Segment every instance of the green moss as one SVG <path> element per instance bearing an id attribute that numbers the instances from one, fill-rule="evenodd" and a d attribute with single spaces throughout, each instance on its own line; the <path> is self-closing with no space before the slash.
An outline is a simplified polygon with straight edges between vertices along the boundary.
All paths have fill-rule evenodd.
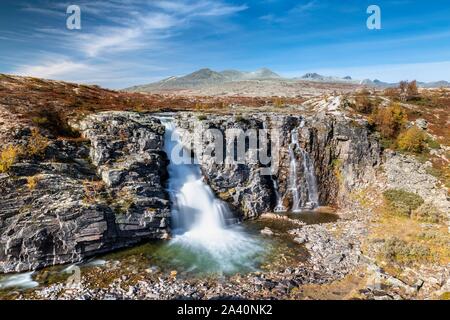
<path id="1" fill-rule="evenodd" d="M 207 116 L 205 115 L 200 115 L 197 117 L 199 121 L 202 121 L 207 120 Z"/>
<path id="2" fill-rule="evenodd" d="M 420 207 L 425 201 L 418 195 L 402 190 L 393 189 L 389 189 L 383 193 L 386 205 L 389 212 L 391 214 L 410 217 L 413 211 Z"/>
<path id="3" fill-rule="evenodd" d="M 427 138 L 427 143 L 429 148 L 432 149 L 440 149 L 441 147 L 441 146 L 438 142 L 433 139 L 429 138 L 428 140 Z"/>

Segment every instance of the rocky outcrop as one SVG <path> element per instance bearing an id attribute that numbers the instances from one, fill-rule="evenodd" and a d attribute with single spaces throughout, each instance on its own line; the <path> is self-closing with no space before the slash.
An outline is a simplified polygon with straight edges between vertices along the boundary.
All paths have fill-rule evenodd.
<path id="1" fill-rule="evenodd" d="M 177 125 L 184 133 L 181 137 L 185 146 L 195 151 L 198 162 L 209 185 L 221 199 L 225 201 L 237 212 L 248 218 L 257 217 L 260 213 L 270 211 L 274 204 L 274 191 L 270 176 L 260 174 L 264 167 L 260 161 L 251 161 L 251 155 L 256 152 L 255 148 L 248 146 L 245 151 L 242 161 L 237 161 L 238 153 L 233 141 L 240 138 L 238 131 L 236 136 L 233 136 L 233 129 L 245 131 L 263 129 L 263 120 L 254 117 L 239 121 L 236 117 L 224 116 L 211 116 L 206 120 L 198 117 L 194 114 L 180 114 L 177 118 Z M 223 146 L 223 150 L 219 150 L 220 142 Z M 224 151 L 221 156 L 217 155 L 220 151 Z M 225 138 L 224 142 L 221 137 Z"/>
<path id="2" fill-rule="evenodd" d="M 91 141 L 90 157 L 97 168 L 97 172 L 106 186 L 110 200 L 110 206 L 116 211 L 115 220 L 118 230 L 118 236 L 125 239 L 158 238 L 167 238 L 170 213 L 170 205 L 168 195 L 165 190 L 165 181 L 167 177 L 166 167 L 168 163 L 167 157 L 163 150 L 164 132 L 164 126 L 155 118 L 134 113 L 101 113 L 84 119 L 78 126 L 84 136 Z"/>
<path id="3" fill-rule="evenodd" d="M 386 188 L 403 190 L 409 192 L 417 194 L 424 199 L 423 208 L 431 206 L 447 216 L 445 220 L 450 224 L 450 203 L 448 195 L 445 189 L 438 186 L 438 179 L 428 173 L 432 166 L 431 162 L 421 163 L 412 156 L 404 155 L 391 151 L 385 152 L 385 160 L 383 166 L 386 179 Z"/>
<path id="4" fill-rule="evenodd" d="M 60 156 L 67 153 L 67 162 L 52 162 L 48 161 L 19 163 L 13 166 L 8 174 L 1 174 L 0 180 L 0 272 L 22 271 L 36 269 L 55 264 L 79 261 L 83 256 L 99 252 L 107 247 L 111 248 L 115 235 L 114 222 L 114 214 L 108 206 L 94 203 L 87 203 L 83 200 L 85 196 L 83 181 L 89 181 L 95 179 L 95 175 L 85 158 L 88 154 L 88 147 L 84 144 L 75 145 L 63 143 L 59 145 L 54 144 L 48 148 L 54 150 Z"/>
<path id="5" fill-rule="evenodd" d="M 359 227 L 359 222 L 346 221 L 342 223 L 333 224 L 334 229 L 342 224 L 347 224 L 342 228 L 347 232 L 343 232 L 341 237 L 337 237 L 327 229 L 327 225 L 310 225 L 289 231 L 290 234 L 295 237 L 295 241 L 300 244 L 304 244 L 310 254 L 309 261 L 315 270 L 328 275 L 340 278 L 352 271 L 358 264 L 361 254 L 359 239 L 359 235 L 354 234 L 358 232 L 351 229 L 351 227 Z"/>
<path id="6" fill-rule="evenodd" d="M 87 141 L 66 141 L 52 140 L 43 159 L 31 159 L 14 164 L 8 172 L 0 175 L 0 272 L 7 272 L 31 270 L 57 264 L 76 262 L 87 257 L 133 244 L 146 239 L 166 238 L 168 234 L 169 202 L 164 189 L 164 181 L 167 177 L 166 168 L 167 161 L 162 149 L 164 128 L 157 119 L 147 116 L 128 113 L 103 113 L 89 117 L 80 123 L 79 127 Z M 23 130 L 21 140 L 25 140 L 30 131 Z"/>
<path id="7" fill-rule="evenodd" d="M 271 212 L 281 203 L 286 210 L 291 210 L 297 201 L 301 207 L 307 208 L 311 201 L 313 189 L 310 184 L 315 184 L 320 205 L 345 205 L 348 193 L 366 184 L 375 177 L 376 169 L 381 163 L 381 150 L 376 138 L 372 136 L 367 123 L 363 120 L 357 121 L 350 119 L 339 113 L 335 114 L 322 112 L 312 115 L 305 114 L 298 116 L 269 113 L 252 115 L 234 116 L 215 115 L 199 116 L 188 113 L 178 114 L 177 125 L 185 130 L 182 136 L 185 146 L 194 150 L 204 174 L 210 185 L 217 195 L 228 202 L 245 218 L 254 218 L 265 212 Z M 258 133 L 258 145 L 251 145 L 247 140 L 243 164 L 229 161 L 237 152 L 238 147 L 235 142 L 243 137 L 233 134 L 234 128 L 250 137 L 250 131 L 267 130 L 267 154 L 272 157 L 272 163 L 264 163 L 259 156 L 255 162 L 252 157 L 265 147 L 263 133 Z M 226 139 L 222 146 L 217 144 L 214 132 L 218 132 Z M 221 162 L 216 161 L 217 151 L 220 147 L 225 160 Z M 292 171 L 295 162 L 295 173 Z M 275 150 L 274 143 L 279 147 Z"/>
<path id="8" fill-rule="evenodd" d="M 336 204 L 342 207 L 347 204 L 350 193 L 366 186 L 376 179 L 376 173 L 382 162 L 382 152 L 377 137 L 373 135 L 366 120 L 361 119 L 357 120 L 347 118 L 342 115 L 329 115 L 322 113 L 311 119 L 311 130 L 309 130 L 309 147 L 308 143 L 308 133 L 305 138 L 306 148 L 311 152 L 314 159 L 319 189 L 321 204 Z"/>

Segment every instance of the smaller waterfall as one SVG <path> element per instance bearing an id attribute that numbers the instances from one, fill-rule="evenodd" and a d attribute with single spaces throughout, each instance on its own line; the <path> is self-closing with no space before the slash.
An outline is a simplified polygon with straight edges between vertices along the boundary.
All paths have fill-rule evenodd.
<path id="1" fill-rule="evenodd" d="M 290 167 L 289 188 L 292 193 L 293 201 L 292 212 L 300 212 L 304 209 L 314 209 L 319 205 L 317 183 L 313 164 L 309 154 L 300 146 L 298 136 L 297 127 L 291 131 L 291 144 L 289 145 Z M 297 181 L 298 172 L 296 154 L 297 149 L 302 158 L 303 171 L 307 196 L 307 200 L 302 201 L 299 191 L 299 187 Z M 299 127 L 302 128 L 304 125 L 304 120 L 302 120 Z"/>
<path id="2" fill-rule="evenodd" d="M 317 188 L 317 184 L 314 167 L 312 163 L 311 159 L 308 153 L 304 149 L 300 148 L 300 151 L 302 155 L 303 161 L 303 166 L 306 182 L 308 193 L 308 202 L 303 207 L 308 208 L 315 209 L 319 204 L 318 193 Z"/>
<path id="3" fill-rule="evenodd" d="M 275 212 L 280 212 L 278 213 L 286 212 L 287 210 L 283 205 L 282 201 L 282 197 L 279 191 L 279 186 L 277 180 L 271 174 L 270 178 L 272 182 L 273 187 L 275 192 L 276 198 L 276 206 L 274 209 Z M 268 120 L 266 119 L 267 120 L 263 122 L 263 129 L 267 131 L 269 130 L 267 123 Z"/>
<path id="4" fill-rule="evenodd" d="M 294 141 L 294 137 L 296 137 L 296 134 L 295 129 L 291 132 L 292 142 L 289 146 L 290 164 L 290 165 L 289 188 L 292 193 L 293 201 L 292 211 L 295 212 L 299 212 L 300 210 L 300 197 L 297 182 L 297 164 L 295 155 L 294 148 L 296 145 Z"/>
<path id="5" fill-rule="evenodd" d="M 282 198 L 280 193 L 279 191 L 279 187 L 277 181 L 271 175 L 271 178 L 274 188 L 276 196 L 276 206 L 274 210 L 276 212 L 282 213 L 287 211 L 282 202 Z"/>

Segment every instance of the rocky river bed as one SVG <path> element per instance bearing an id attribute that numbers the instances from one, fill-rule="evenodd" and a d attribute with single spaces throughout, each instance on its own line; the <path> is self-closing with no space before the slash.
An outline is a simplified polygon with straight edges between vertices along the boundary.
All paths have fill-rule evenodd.
<path id="1" fill-rule="evenodd" d="M 298 219 L 293 218 L 294 214 L 265 214 L 257 221 L 244 223 L 246 230 L 268 243 L 266 247 L 268 253 L 254 271 L 238 272 L 231 274 L 202 274 L 180 268 L 157 260 L 158 256 L 155 252 L 161 249 L 161 244 L 146 244 L 100 257 L 80 265 L 80 273 L 77 281 L 67 281 L 75 275 L 73 267 L 52 267 L 34 273 L 31 278 L 35 281 L 37 286 L 31 289 L 9 288 L 2 292 L 4 298 L 27 299 L 222 299 L 226 298 L 239 299 L 288 299 L 309 298 L 301 291 L 304 285 L 322 285 L 341 279 L 361 268 L 361 260 L 362 254 L 360 248 L 363 221 L 355 221 L 350 224 L 332 213 L 310 212 L 298 215 Z M 337 237 L 333 233 L 344 226 L 345 237 Z M 365 273 L 356 275 L 362 279 L 366 278 Z"/>

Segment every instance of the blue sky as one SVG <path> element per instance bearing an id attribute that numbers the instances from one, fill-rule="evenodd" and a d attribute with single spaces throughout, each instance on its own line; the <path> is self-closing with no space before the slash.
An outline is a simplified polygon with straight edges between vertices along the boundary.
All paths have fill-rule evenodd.
<path id="1" fill-rule="evenodd" d="M 61 1 L 39 0 L 2 0 L 0 6 L 0 72 L 95 84 L 112 88 L 121 88 L 155 81 L 169 76 L 185 74 L 207 66 L 215 70 L 233 69 L 250 70 L 267 67 L 285 76 L 299 76 L 307 72 L 316 72 L 328 75 L 341 76 L 349 75 L 356 79 L 373 78 L 389 81 L 417 79 L 423 81 L 450 80 L 450 1 L 398 0 L 385 1 L 377 0 L 295 0 L 189 0 L 169 1 L 161 0 Z M 66 9 L 71 3 L 81 7 L 82 30 L 66 30 Z M 382 30 L 367 30 L 367 7 L 372 4 L 380 5 L 382 15 Z"/>

